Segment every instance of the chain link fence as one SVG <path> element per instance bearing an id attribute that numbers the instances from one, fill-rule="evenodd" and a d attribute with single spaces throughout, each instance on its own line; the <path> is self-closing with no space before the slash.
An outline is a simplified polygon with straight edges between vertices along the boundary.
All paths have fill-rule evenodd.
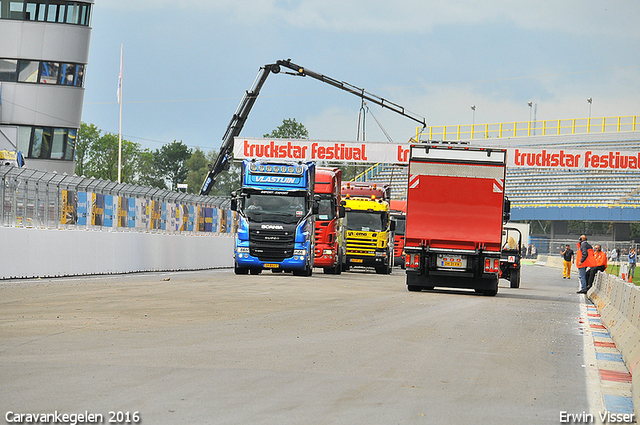
<path id="1" fill-rule="evenodd" d="M 234 212 L 230 210 L 230 200 L 226 198 L 195 195 L 136 185 L 112 182 L 107 180 L 66 175 L 7 165 L 0 165 L 0 226 L 11 227 L 28 227 L 48 229 L 88 229 L 108 231 L 129 231 L 163 233 L 234 233 Z"/>

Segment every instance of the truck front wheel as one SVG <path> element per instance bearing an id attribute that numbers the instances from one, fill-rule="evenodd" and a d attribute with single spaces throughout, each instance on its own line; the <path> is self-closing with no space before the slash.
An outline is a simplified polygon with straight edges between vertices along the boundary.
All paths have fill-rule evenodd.
<path id="1" fill-rule="evenodd" d="M 246 275 L 249 273 L 249 269 L 245 268 L 238 267 L 237 263 L 235 263 L 234 266 L 234 270 L 235 274 L 240 275 Z"/>

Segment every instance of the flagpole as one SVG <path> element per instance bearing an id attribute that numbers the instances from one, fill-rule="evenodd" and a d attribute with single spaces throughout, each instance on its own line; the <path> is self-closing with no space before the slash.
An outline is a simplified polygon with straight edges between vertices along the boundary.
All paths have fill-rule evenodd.
<path id="1" fill-rule="evenodd" d="M 118 183 L 121 183 L 122 152 L 122 113 L 123 105 L 122 96 L 123 62 L 123 44 L 121 44 L 120 67 L 118 90 L 119 114 L 119 135 L 118 158 Z"/>

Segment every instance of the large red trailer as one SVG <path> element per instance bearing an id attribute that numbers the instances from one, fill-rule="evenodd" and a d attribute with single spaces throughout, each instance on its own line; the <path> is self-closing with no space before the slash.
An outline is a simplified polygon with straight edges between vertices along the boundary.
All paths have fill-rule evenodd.
<path id="1" fill-rule="evenodd" d="M 506 149 L 496 149 L 427 144 L 411 145 L 410 154 L 405 243 L 407 283 L 408 290 L 417 291 L 439 287 L 469 288 L 490 296 L 497 295 L 500 264 L 502 227 L 508 216 L 508 201 L 505 203 L 504 188 L 506 165 Z"/>
<path id="2" fill-rule="evenodd" d="M 344 216 L 344 209 L 340 207 L 341 193 L 341 179 L 342 173 L 339 168 L 316 167 L 315 178 L 315 196 L 320 201 L 315 223 L 315 258 L 314 263 L 315 267 L 323 267 L 325 273 L 332 274 L 340 274 L 342 270 L 342 264 L 345 253 L 343 234 L 340 218 Z"/>

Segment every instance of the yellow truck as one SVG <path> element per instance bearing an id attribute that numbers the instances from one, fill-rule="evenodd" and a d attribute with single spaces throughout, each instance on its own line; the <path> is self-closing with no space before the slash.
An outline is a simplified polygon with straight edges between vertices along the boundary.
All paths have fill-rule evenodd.
<path id="1" fill-rule="evenodd" d="M 341 204 L 345 210 L 343 224 L 346 234 L 346 256 L 344 257 L 343 270 L 348 270 L 352 267 L 374 267 L 377 274 L 390 274 L 393 266 L 393 240 L 394 223 L 390 218 L 389 196 L 390 190 L 389 186 L 369 183 L 349 182 L 342 185 L 341 193 L 343 198 Z"/>

